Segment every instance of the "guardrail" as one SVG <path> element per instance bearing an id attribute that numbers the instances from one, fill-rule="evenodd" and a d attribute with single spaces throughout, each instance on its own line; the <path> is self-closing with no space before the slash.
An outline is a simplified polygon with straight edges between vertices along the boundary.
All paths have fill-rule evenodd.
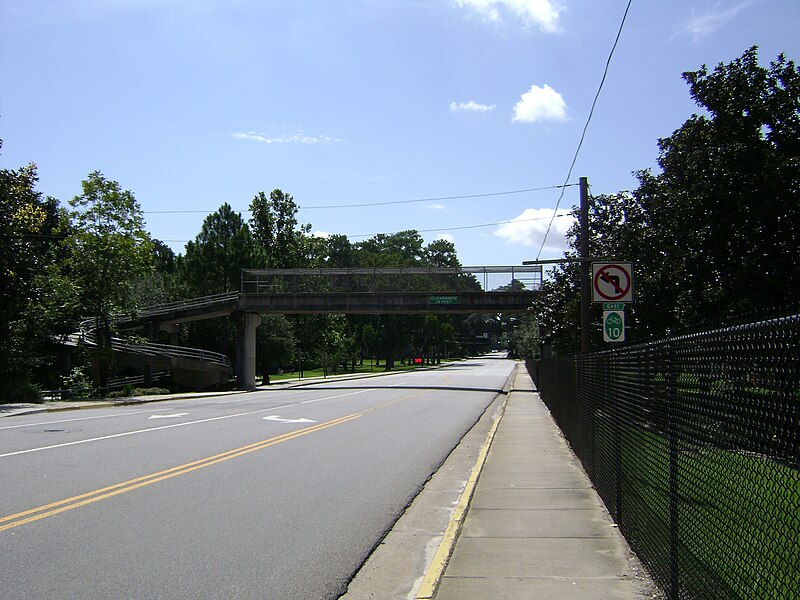
<path id="1" fill-rule="evenodd" d="M 161 315 L 182 311 L 202 309 L 237 301 L 239 297 L 239 292 L 229 292 L 218 294 L 184 300 L 161 304 L 149 306 L 142 308 L 136 316 L 121 316 L 116 318 L 116 323 L 123 323 L 131 321 L 138 318 L 149 318 Z"/>
<path id="2" fill-rule="evenodd" d="M 226 355 L 206 350 L 148 342 L 137 344 L 130 343 L 120 338 L 115 337 L 111 338 L 111 350 L 155 357 L 159 356 L 188 358 L 231 369 L 233 364 Z M 97 346 L 96 334 L 93 328 L 88 327 L 86 323 L 92 323 L 94 319 L 86 319 L 81 324 L 81 332 L 60 337 L 61 343 L 84 344 L 91 346 Z"/>
<path id="3" fill-rule="evenodd" d="M 112 338 L 112 350 L 119 351 L 150 356 L 158 356 L 177 357 L 193 359 L 229 368 L 232 366 L 229 358 L 225 355 L 218 353 L 200 349 L 154 343 L 130 344 L 119 338 Z"/>

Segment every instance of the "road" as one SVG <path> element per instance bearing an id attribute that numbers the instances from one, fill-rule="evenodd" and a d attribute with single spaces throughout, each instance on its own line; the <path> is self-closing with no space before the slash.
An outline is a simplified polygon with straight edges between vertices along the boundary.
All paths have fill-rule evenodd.
<path id="1" fill-rule="evenodd" d="M 0 420 L 0 597 L 17 599 L 222 598 L 337 599 L 365 559 L 431 475 L 496 396 L 514 367 L 510 360 L 479 358 L 445 368 L 347 381 L 333 381 L 290 389 L 271 388 L 243 394 L 111 408 L 19 416 Z"/>

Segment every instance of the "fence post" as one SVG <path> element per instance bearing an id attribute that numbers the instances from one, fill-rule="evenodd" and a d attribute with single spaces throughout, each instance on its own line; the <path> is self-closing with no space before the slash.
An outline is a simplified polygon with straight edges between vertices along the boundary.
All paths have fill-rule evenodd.
<path id="1" fill-rule="evenodd" d="M 621 456 L 621 413 L 619 405 L 619 362 L 617 352 L 611 352 L 610 386 L 609 395 L 611 403 L 611 411 L 613 438 L 613 453 L 615 484 L 615 520 L 618 525 L 622 526 L 622 479 Z"/>
<path id="2" fill-rule="evenodd" d="M 676 392 L 675 388 L 676 376 L 674 372 L 674 365 L 672 352 L 668 352 L 666 356 L 665 388 L 666 394 L 666 407 L 668 447 L 669 457 L 668 461 L 669 509 L 669 584 L 667 592 L 669 600 L 678 600 L 680 588 L 678 549 L 678 482 L 677 478 L 678 458 L 677 442 L 675 438 L 675 404 Z"/>

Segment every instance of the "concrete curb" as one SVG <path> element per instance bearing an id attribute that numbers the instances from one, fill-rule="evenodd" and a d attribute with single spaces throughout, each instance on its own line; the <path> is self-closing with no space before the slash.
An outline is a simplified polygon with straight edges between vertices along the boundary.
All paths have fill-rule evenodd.
<path id="1" fill-rule="evenodd" d="M 479 478 L 498 427 L 504 413 L 510 391 L 519 368 L 518 362 L 503 387 L 503 392 L 506 396 L 499 410 L 499 414 L 492 425 L 480 450 L 475 464 L 450 520 L 432 561 L 425 574 L 416 595 L 416 600 L 430 600 L 435 597 L 436 591 L 452 554 L 457 540 L 462 527 Z"/>
<path id="2" fill-rule="evenodd" d="M 253 390 L 235 390 L 220 392 L 176 393 L 178 394 L 129 397 L 116 400 L 80 401 L 70 402 L 46 402 L 42 404 L 12 404 L 0 405 L 0 418 L 52 412 L 60 412 L 96 408 L 103 408 L 134 405 L 175 400 L 194 399 L 214 397 L 222 395 L 231 395 L 242 394 L 273 389 L 291 389 L 316 385 L 323 382 L 356 380 L 400 374 L 405 371 L 385 371 L 376 373 L 332 375 L 326 378 L 317 378 L 302 380 L 285 380 L 260 386 Z M 460 364 L 456 362 L 449 362 L 445 364 L 418 368 L 419 371 L 441 369 Z"/>

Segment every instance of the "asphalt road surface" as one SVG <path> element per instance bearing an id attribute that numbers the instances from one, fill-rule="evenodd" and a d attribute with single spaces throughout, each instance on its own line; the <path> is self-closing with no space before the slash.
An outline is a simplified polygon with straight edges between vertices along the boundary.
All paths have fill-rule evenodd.
<path id="1" fill-rule="evenodd" d="M 272 388 L 243 394 L 133 406 L 19 416 L 0 420 L 0 599 L 220 598 L 313 599 L 337 598 L 383 535 L 499 392 L 514 367 L 512 361 L 486 357 L 440 369 L 284 389 Z"/>

